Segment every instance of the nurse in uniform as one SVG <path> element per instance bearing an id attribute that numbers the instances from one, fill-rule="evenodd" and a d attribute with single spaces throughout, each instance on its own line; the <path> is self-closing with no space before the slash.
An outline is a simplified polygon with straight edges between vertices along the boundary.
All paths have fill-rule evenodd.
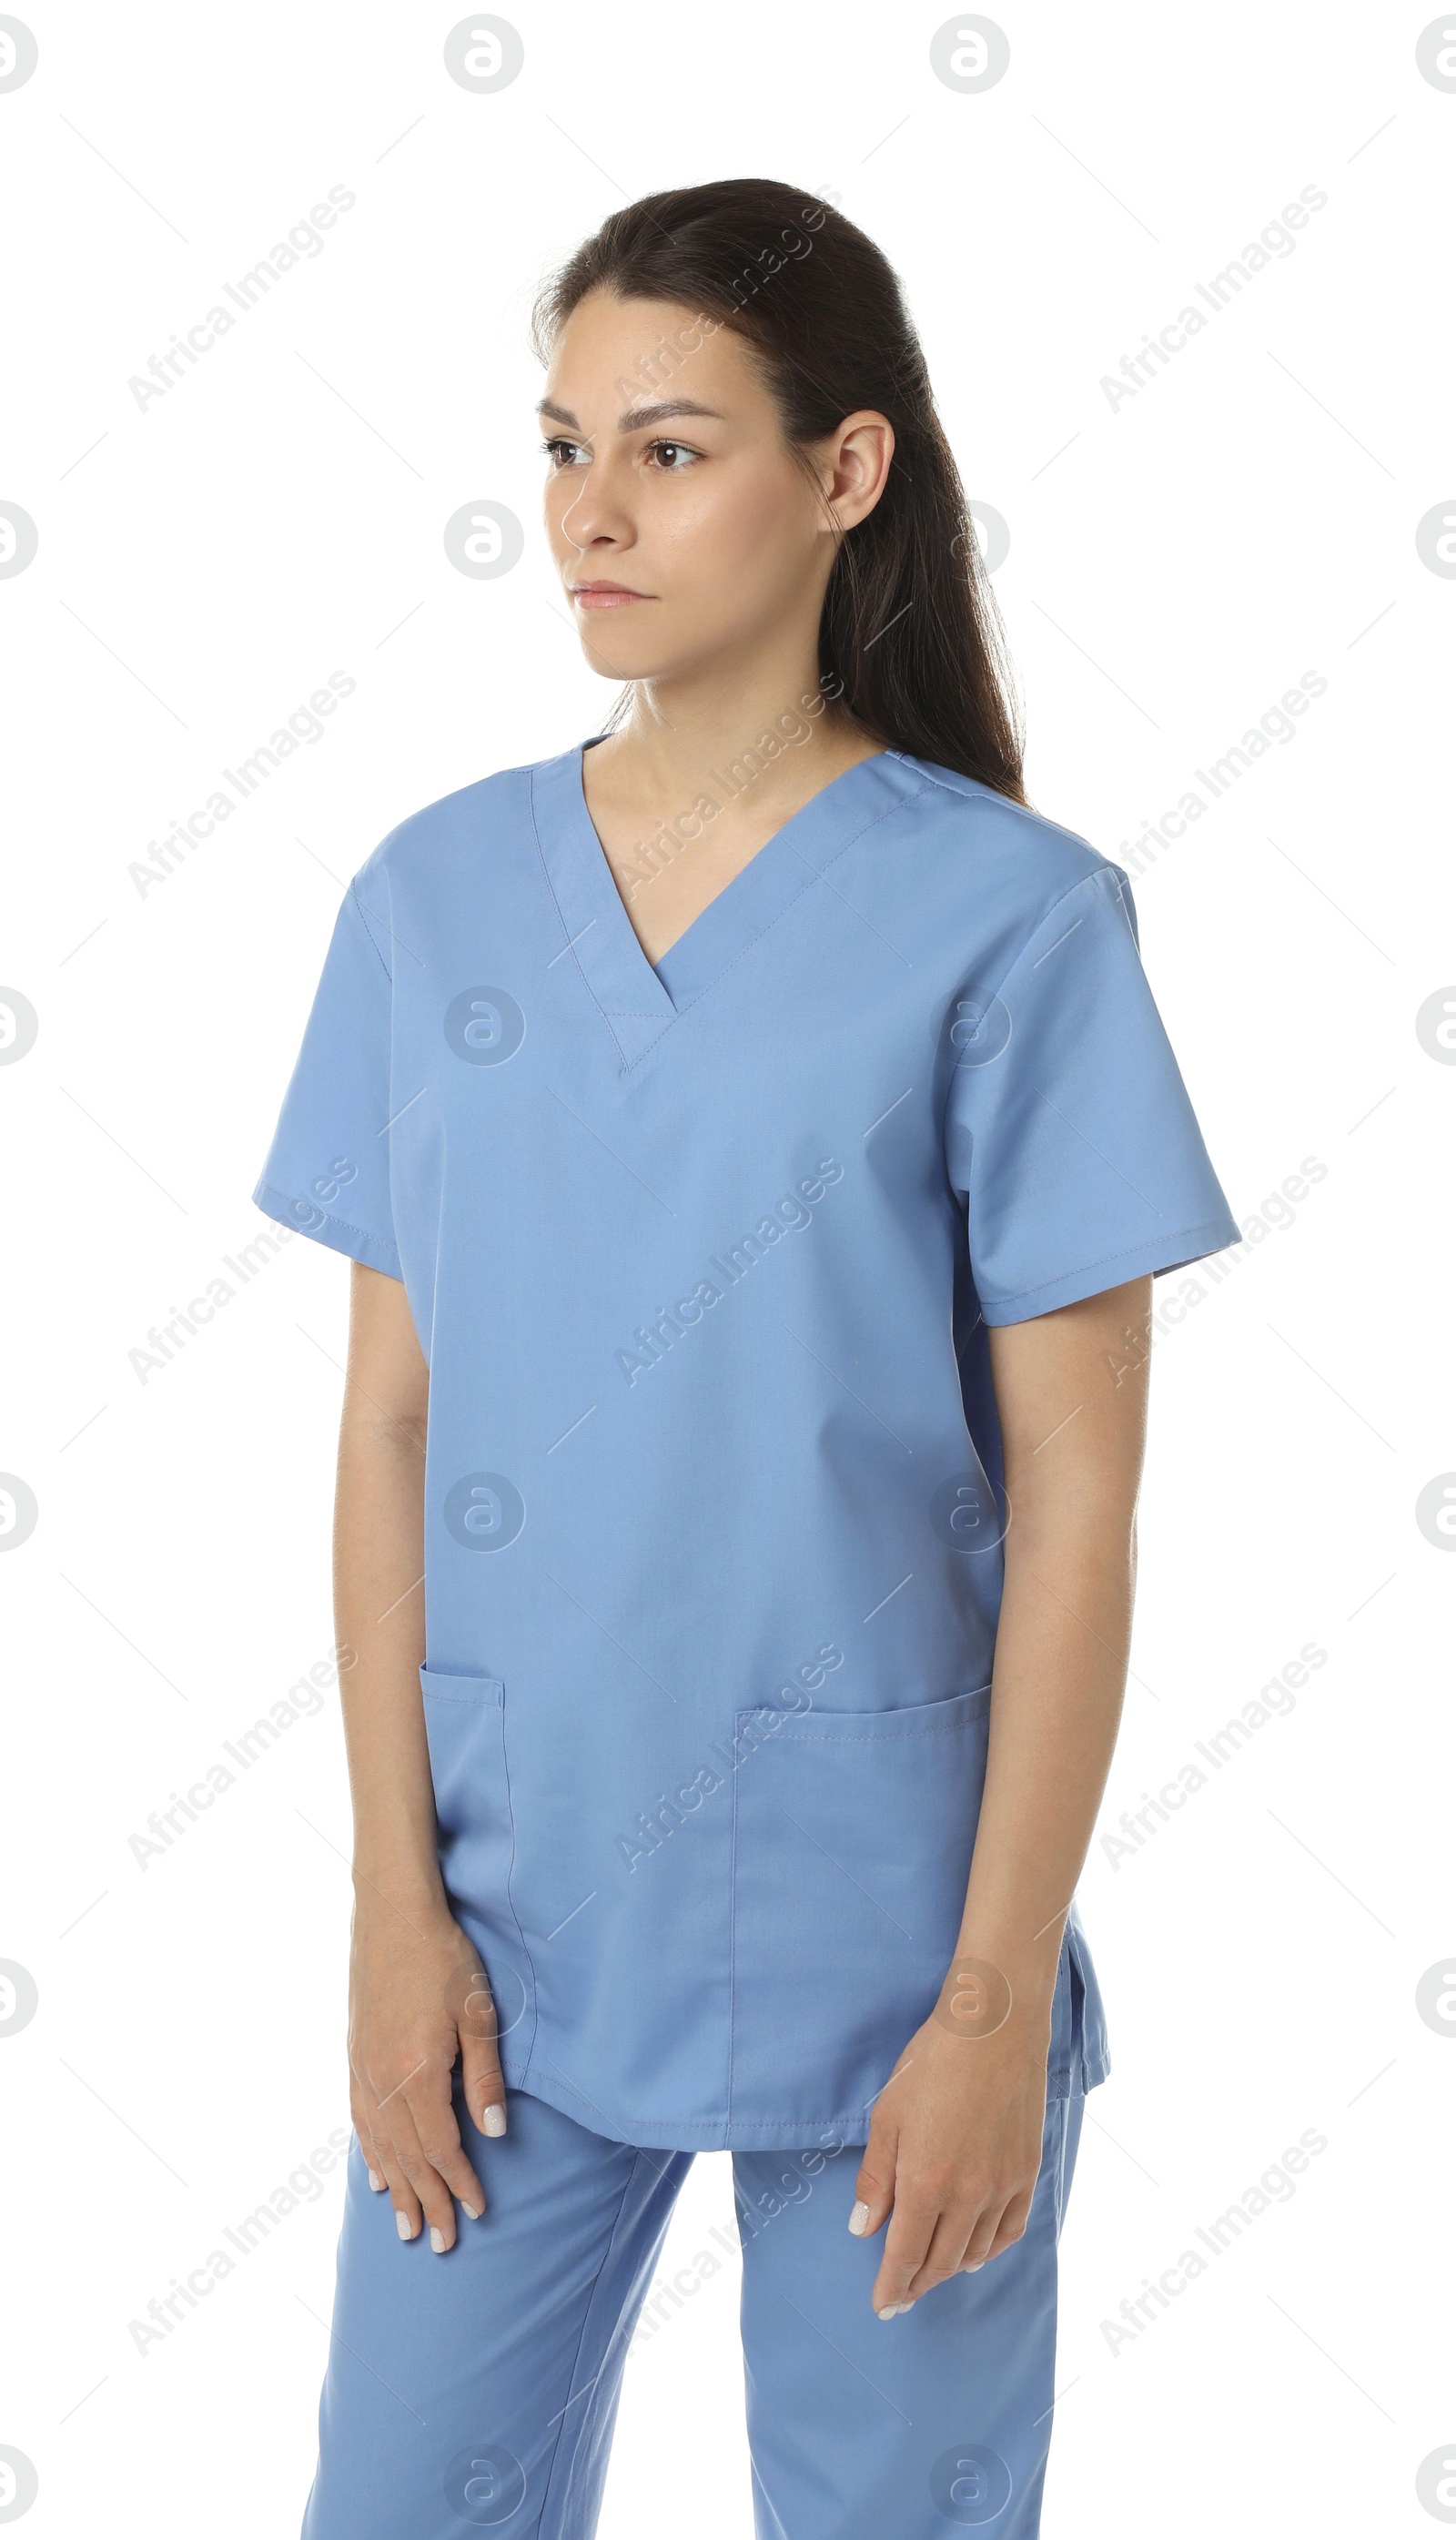
<path id="1" fill-rule="evenodd" d="M 1035 2535 L 1052 2420 L 1057 2250 L 1085 2096 L 1109 2072 L 1102 2004 L 1074 1896 L 1115 1739 L 1130 1629 L 1152 1278 L 1239 1239 L 1144 973 L 1128 878 L 1080 836 L 1028 808 L 988 586 L 914 330 L 884 257 L 834 209 L 787 185 L 739 179 L 653 197 L 612 216 L 543 295 L 545 527 L 588 663 L 622 690 L 602 735 L 465 786 L 392 828 L 345 892 L 257 1201 L 356 1264 L 337 1497 L 336 1597 L 356 1838 L 349 2052 L 355 2133 L 308 2540 L 451 2540 L 474 2524 L 534 2540 L 587 2540 L 595 2528 L 621 2376 L 678 2188 L 696 2151 L 732 2152 L 755 2526 L 760 2540 L 933 2540 L 958 2524 Z"/>

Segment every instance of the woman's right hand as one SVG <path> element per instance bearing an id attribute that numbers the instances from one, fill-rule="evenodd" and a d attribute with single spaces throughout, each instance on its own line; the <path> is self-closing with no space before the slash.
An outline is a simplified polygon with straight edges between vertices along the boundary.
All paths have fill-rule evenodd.
<path id="1" fill-rule="evenodd" d="M 457 2054 L 461 2058 L 466 2104 L 484 2134 L 506 2132 L 505 2090 L 499 2061 L 495 2011 L 478 1952 L 447 1912 L 420 1931 L 386 1904 L 356 1904 L 351 1950 L 349 2044 L 352 2118 L 375 2188 L 390 2192 L 401 2238 L 413 2239 L 425 2222 L 437 2254 L 455 2242 L 455 2200 L 475 2220 L 487 2206 L 483 2189 L 464 2151 L 452 2099 L 451 2077 Z"/>

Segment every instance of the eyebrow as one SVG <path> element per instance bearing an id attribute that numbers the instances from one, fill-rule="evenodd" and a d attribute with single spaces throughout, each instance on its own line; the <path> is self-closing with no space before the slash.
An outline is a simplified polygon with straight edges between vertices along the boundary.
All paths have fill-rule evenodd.
<path id="1" fill-rule="evenodd" d="M 634 432 L 662 421 L 685 416 L 724 420 L 720 412 L 689 399 L 678 399 L 634 407 L 619 415 L 617 429 L 624 433 Z M 576 432 L 582 430 L 578 418 L 570 411 L 543 397 L 536 409 L 539 416 L 560 422 Z"/>

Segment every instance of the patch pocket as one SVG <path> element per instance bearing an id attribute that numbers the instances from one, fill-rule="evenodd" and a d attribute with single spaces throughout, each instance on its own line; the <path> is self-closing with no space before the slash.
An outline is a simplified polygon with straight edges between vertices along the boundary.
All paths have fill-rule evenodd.
<path id="1" fill-rule="evenodd" d="M 534 1997 L 532 1973 L 510 1895 L 515 1854 L 514 1824 L 506 1750 L 504 1682 L 484 1676 L 446 1673 L 421 1666 L 420 1675 L 436 1807 L 439 1861 L 451 1910 L 480 1951 L 496 2005 L 504 2061 L 527 2042 Z"/>
<path id="2" fill-rule="evenodd" d="M 750 1711 L 738 1713 L 733 1830 L 730 2118 L 741 2123 L 788 2127 L 846 2121 L 861 2127 L 846 2140 L 865 2141 L 871 2105 L 908 2041 L 934 2008 L 959 1937 L 986 1766 L 992 1689 L 987 1685 L 931 1703 L 875 1713 Z"/>

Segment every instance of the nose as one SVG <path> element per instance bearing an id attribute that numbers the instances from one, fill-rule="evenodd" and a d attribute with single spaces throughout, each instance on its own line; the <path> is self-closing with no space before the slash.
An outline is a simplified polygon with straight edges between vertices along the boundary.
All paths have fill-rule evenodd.
<path id="1" fill-rule="evenodd" d="M 616 548 L 631 543 L 631 529 L 620 499 L 609 482 L 609 472 L 594 459 L 581 473 L 560 520 L 560 534 L 581 553 L 601 542 Z"/>

